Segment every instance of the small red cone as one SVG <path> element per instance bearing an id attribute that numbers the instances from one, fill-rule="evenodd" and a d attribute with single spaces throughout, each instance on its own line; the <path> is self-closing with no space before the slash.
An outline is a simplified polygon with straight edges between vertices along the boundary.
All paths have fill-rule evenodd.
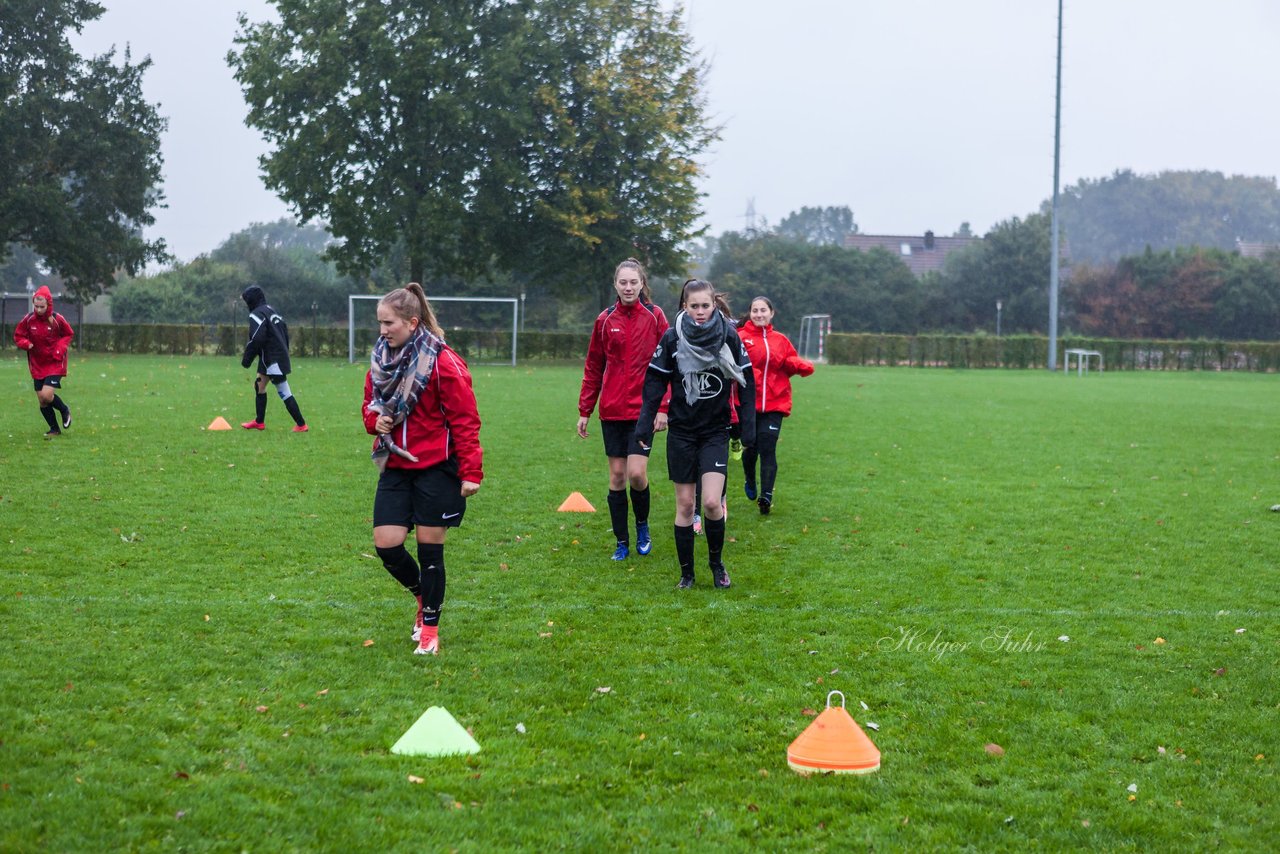
<path id="1" fill-rule="evenodd" d="M 234 428 L 221 416 L 217 416 L 210 424 L 207 429 L 212 431 L 231 430 Z"/>
<path id="2" fill-rule="evenodd" d="M 877 771 L 880 766 L 880 752 L 844 708 L 842 692 L 832 691 L 828 696 L 828 706 L 791 744 L 786 751 L 789 768 L 803 775 L 815 773 L 868 774 Z M 842 705 L 838 707 L 830 706 L 830 699 L 833 694 L 840 694 Z"/>
<path id="3" fill-rule="evenodd" d="M 558 508 L 558 512 L 595 512 L 595 508 L 590 503 L 581 493 L 575 491 L 570 494 Z"/>

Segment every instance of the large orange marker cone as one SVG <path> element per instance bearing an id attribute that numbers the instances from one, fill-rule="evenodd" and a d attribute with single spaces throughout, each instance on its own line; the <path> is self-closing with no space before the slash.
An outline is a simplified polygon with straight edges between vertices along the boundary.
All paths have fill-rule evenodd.
<path id="1" fill-rule="evenodd" d="M 212 431 L 231 430 L 234 428 L 221 416 L 217 416 L 210 424 L 207 429 Z"/>
<path id="2" fill-rule="evenodd" d="M 815 773 L 868 774 L 877 771 L 880 766 L 880 752 L 844 708 L 844 695 L 838 691 L 831 691 L 827 697 L 828 706 L 791 744 L 786 751 L 789 768 L 803 775 Z M 840 694 L 841 706 L 831 707 L 831 695 Z"/>
<path id="3" fill-rule="evenodd" d="M 581 493 L 575 491 L 570 494 L 558 508 L 558 512 L 595 512 L 595 508 L 590 503 Z"/>

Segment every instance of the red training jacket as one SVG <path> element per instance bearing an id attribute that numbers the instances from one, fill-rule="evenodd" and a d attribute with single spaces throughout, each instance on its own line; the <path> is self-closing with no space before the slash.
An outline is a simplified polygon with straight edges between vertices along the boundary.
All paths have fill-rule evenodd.
<path id="1" fill-rule="evenodd" d="M 456 459 L 461 480 L 479 483 L 483 480 L 482 461 L 483 452 L 479 440 L 480 421 L 470 373 L 463 359 L 449 347 L 443 346 L 439 351 L 432 371 L 413 411 L 392 433 L 395 444 L 419 458 L 416 463 L 392 452 L 387 461 L 387 468 L 424 469 L 441 464 L 450 458 Z M 371 373 L 366 373 L 362 414 L 367 433 L 374 435 L 378 413 L 369 409 L 374 394 Z"/>
<path id="2" fill-rule="evenodd" d="M 597 316 L 590 340 L 585 363 L 579 403 L 579 414 L 589 418 L 599 399 L 599 416 L 602 421 L 636 421 L 642 407 L 642 392 L 647 368 L 660 339 L 670 326 L 660 306 L 640 301 L 626 307 L 620 300 Z M 667 411 L 667 394 L 659 410 Z"/>
<path id="3" fill-rule="evenodd" d="M 75 334 L 65 318 L 55 312 L 51 293 L 46 286 L 41 286 L 34 295 L 43 297 L 49 302 L 45 315 L 38 315 L 33 311 L 24 316 L 15 327 L 13 337 L 16 346 L 27 353 L 29 371 L 33 379 L 43 379 L 51 376 L 64 377 L 67 373 L 69 345 Z"/>
<path id="4" fill-rule="evenodd" d="M 752 363 L 755 378 L 756 398 L 756 411 L 761 412 L 779 412 L 786 416 L 791 414 L 792 397 L 790 377 L 794 375 L 809 376 L 814 372 L 813 364 L 799 357 L 793 345 L 784 335 L 776 331 L 771 325 L 760 327 L 749 321 L 737 331 Z"/>

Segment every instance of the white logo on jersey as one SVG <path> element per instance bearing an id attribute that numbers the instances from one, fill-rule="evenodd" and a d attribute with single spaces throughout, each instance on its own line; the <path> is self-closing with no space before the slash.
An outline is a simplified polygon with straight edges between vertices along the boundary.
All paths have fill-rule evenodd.
<path id="1" fill-rule="evenodd" d="M 661 345 L 658 345 L 653 355 L 653 360 L 656 360 L 662 355 L 663 349 Z"/>
<path id="2" fill-rule="evenodd" d="M 697 392 L 697 399 L 702 400 L 718 398 L 723 390 L 723 381 L 719 374 L 707 371 L 696 373 L 693 379 Z"/>

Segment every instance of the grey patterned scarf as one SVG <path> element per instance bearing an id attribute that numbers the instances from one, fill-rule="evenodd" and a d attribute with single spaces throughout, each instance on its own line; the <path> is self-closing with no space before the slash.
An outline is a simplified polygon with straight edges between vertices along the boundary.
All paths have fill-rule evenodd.
<path id="1" fill-rule="evenodd" d="M 420 325 L 411 338 L 400 349 L 392 348 L 385 338 L 379 338 L 373 350 L 370 369 L 373 395 L 368 409 L 392 418 L 397 426 L 411 414 L 432 372 L 438 353 L 444 342 Z M 384 471 L 390 454 L 394 453 L 415 463 L 419 459 L 406 449 L 397 446 L 389 433 L 379 434 L 371 457 L 380 471 Z"/>
<path id="2" fill-rule="evenodd" d="M 676 319 L 677 343 L 676 356 L 678 369 L 681 373 L 686 402 L 692 406 L 698 398 L 697 374 L 718 366 L 725 377 L 731 378 L 741 386 L 745 382 L 742 368 L 738 366 L 727 343 L 728 325 L 722 313 L 715 310 L 704 324 L 697 324 L 687 312 L 680 311 Z"/>

